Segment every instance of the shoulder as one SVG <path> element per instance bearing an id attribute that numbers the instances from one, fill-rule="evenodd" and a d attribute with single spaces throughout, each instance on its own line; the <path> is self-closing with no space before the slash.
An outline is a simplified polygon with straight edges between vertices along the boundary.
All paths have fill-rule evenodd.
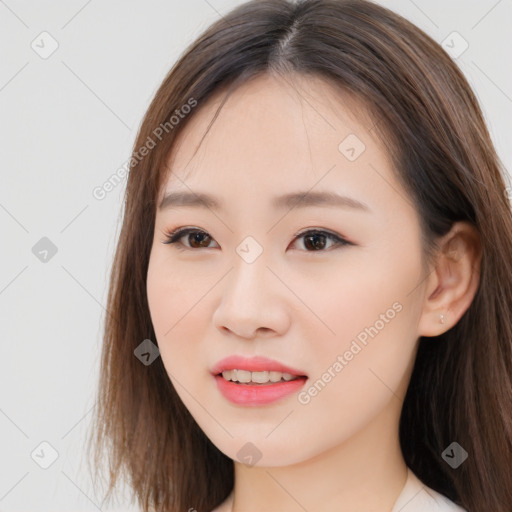
<path id="1" fill-rule="evenodd" d="M 446 497 L 427 486 L 408 468 L 408 477 L 405 485 L 391 512 L 467 512 L 466 510 L 457 505 Z"/>

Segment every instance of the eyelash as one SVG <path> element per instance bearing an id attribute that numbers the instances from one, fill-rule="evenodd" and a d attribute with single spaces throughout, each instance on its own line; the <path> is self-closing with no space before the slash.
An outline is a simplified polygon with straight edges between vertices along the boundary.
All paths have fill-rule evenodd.
<path id="1" fill-rule="evenodd" d="M 165 244 L 175 244 L 178 250 L 189 250 L 196 251 L 201 248 L 192 248 L 185 245 L 178 240 L 191 233 L 202 233 L 209 236 L 209 234 L 202 229 L 188 227 L 190 228 L 179 228 L 172 231 L 166 231 L 164 234 L 166 238 L 162 243 Z M 305 250 L 305 252 L 327 252 L 332 249 L 350 245 L 355 245 L 342 237 L 331 232 L 318 229 L 309 229 L 295 234 L 294 236 L 294 240 L 310 234 L 323 235 L 328 239 L 336 243 L 335 245 L 329 249 L 311 250 Z"/>

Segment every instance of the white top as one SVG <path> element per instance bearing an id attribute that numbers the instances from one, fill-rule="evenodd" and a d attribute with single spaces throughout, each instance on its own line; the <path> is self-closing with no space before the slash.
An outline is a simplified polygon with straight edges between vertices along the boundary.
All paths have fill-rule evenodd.
<path id="1" fill-rule="evenodd" d="M 391 511 L 392 512 L 468 512 L 460 507 L 443 495 L 427 486 L 408 468 L 408 476 L 405 484 Z M 230 510 L 231 504 L 232 492 L 225 501 L 211 512 L 226 512 Z"/>
<path id="2" fill-rule="evenodd" d="M 404 487 L 393 507 L 391 512 L 468 512 L 456 504 L 443 495 L 427 486 L 408 468 L 408 476 Z"/>

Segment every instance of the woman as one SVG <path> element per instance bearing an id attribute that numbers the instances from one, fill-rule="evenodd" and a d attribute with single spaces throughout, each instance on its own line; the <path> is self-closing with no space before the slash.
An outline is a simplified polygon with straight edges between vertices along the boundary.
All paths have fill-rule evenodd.
<path id="1" fill-rule="evenodd" d="M 246 2 L 210 27 L 183 55 L 160 86 L 139 130 L 127 186 L 124 219 L 111 277 L 94 442 L 97 465 L 104 447 L 109 449 L 109 490 L 124 473 L 144 511 L 372 510 L 377 511 L 511 511 L 512 503 L 512 219 L 502 171 L 474 94 L 460 71 L 441 47 L 416 27 L 389 10 L 366 1 L 308 0 L 294 3 L 278 0 Z"/>

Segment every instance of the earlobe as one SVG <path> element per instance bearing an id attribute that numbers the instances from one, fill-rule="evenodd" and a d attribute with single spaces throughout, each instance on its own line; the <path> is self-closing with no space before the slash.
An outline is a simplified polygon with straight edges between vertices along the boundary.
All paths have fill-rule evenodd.
<path id="1" fill-rule="evenodd" d="M 481 256 L 481 244 L 478 230 L 471 224 L 467 222 L 456 222 L 448 233 L 438 242 L 439 248 L 434 261 L 434 267 L 426 281 L 425 294 L 422 313 L 418 325 L 418 336 L 437 336 L 445 332 L 455 325 L 467 310 L 474 298 L 479 284 Z"/>

